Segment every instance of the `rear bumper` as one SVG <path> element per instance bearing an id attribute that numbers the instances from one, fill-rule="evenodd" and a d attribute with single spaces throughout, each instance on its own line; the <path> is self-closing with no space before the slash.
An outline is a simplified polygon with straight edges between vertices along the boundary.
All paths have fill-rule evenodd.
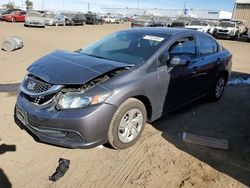
<path id="1" fill-rule="evenodd" d="M 15 121 L 21 128 L 23 128 L 33 136 L 35 140 L 55 145 L 71 148 L 89 148 L 94 147 L 98 145 L 106 143 L 107 139 L 108 130 L 112 117 L 118 107 L 111 105 L 107 104 L 103 104 L 86 108 L 80 109 L 76 109 L 59 111 L 55 110 L 53 106 L 47 107 L 42 108 L 32 104 L 19 94 L 17 101 L 14 115 Z M 21 121 L 20 120 L 17 115 L 20 110 L 25 114 L 25 122 Z"/>

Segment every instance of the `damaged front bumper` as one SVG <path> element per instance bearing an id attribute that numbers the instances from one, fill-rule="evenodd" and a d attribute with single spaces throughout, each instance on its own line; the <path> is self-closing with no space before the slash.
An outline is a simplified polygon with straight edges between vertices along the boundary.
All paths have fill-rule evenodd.
<path id="1" fill-rule="evenodd" d="M 89 148 L 106 143 L 107 139 L 108 129 L 112 118 L 117 108 L 116 106 L 108 104 L 103 104 L 77 109 L 73 109 L 58 111 L 54 107 L 50 105 L 46 105 L 42 107 L 31 103 L 20 93 L 17 99 L 14 116 L 16 123 L 22 128 L 28 131 L 34 138 L 46 143 L 71 148 Z"/>

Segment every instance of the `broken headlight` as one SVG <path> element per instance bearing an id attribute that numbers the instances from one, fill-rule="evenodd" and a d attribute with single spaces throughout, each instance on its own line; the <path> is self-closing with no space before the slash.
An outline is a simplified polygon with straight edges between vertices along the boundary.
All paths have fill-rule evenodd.
<path id="1" fill-rule="evenodd" d="M 59 99 L 57 106 L 57 107 L 59 110 L 66 109 L 70 109 L 87 107 L 87 106 L 99 104 L 105 101 L 111 94 L 111 92 L 107 93 L 103 93 L 90 96 L 83 94 L 85 93 L 77 92 L 70 92 L 63 94 Z"/>

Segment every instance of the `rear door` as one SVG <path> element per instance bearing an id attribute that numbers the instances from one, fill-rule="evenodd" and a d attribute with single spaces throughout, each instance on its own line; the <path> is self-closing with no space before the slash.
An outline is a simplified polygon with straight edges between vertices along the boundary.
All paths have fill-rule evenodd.
<path id="1" fill-rule="evenodd" d="M 216 80 L 217 68 L 223 61 L 223 57 L 221 59 L 219 46 L 215 39 L 214 39 L 210 36 L 203 34 L 197 34 L 197 38 L 199 45 L 199 64 L 197 65 L 199 70 L 200 71 L 196 74 L 202 74 L 205 76 L 200 76 L 203 82 L 199 84 L 200 90 L 203 94 L 204 93 L 208 92 Z"/>

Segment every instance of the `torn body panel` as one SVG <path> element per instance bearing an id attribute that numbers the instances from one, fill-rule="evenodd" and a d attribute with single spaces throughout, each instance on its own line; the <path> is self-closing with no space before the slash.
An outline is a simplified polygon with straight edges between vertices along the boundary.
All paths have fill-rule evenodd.
<path id="1" fill-rule="evenodd" d="M 120 74 L 125 71 L 129 69 L 130 68 L 124 67 L 122 68 L 118 68 L 116 69 L 103 74 L 83 84 L 71 85 L 57 85 L 60 90 L 56 90 L 52 91 L 51 88 L 56 85 L 48 83 L 37 77 L 31 74 L 27 76 L 21 85 L 21 91 L 23 92 L 23 96 L 29 101 L 32 103 L 39 105 L 44 105 L 49 103 L 50 102 L 55 101 L 56 103 L 62 94 L 69 92 L 82 92 L 84 93 L 88 91 L 94 87 L 97 86 L 97 90 L 101 91 L 102 90 L 109 90 L 103 86 L 100 86 L 100 84 L 115 76 Z M 33 85 L 31 84 L 35 84 L 33 90 L 29 87 Z M 39 92 L 43 93 L 43 95 L 39 95 Z"/>

